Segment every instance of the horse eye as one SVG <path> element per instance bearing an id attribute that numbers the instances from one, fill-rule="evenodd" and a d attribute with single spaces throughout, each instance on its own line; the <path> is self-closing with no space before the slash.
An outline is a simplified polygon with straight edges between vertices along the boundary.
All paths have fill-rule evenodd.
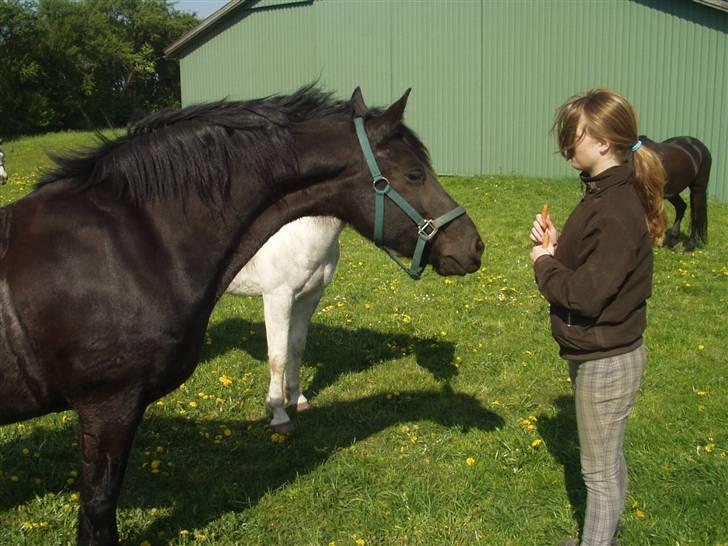
<path id="1" fill-rule="evenodd" d="M 421 182 L 424 178 L 424 172 L 421 170 L 417 169 L 417 170 L 410 171 L 407 175 L 407 177 L 410 182 Z"/>

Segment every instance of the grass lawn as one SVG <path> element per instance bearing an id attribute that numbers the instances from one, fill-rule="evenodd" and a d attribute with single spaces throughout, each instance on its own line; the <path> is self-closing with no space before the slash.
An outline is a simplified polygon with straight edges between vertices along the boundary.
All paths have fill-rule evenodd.
<path id="1" fill-rule="evenodd" d="M 513 177 L 443 178 L 444 185 L 472 216 L 487 244 L 481 271 L 464 278 L 441 278 L 430 270 L 416 283 L 379 251 L 348 228 L 343 234 L 340 266 L 314 317 L 301 374 L 314 408 L 294 418 L 295 433 L 287 439 L 272 435 L 263 409 L 268 377 L 261 299 L 226 295 L 218 304 L 209 325 L 206 347 L 197 371 L 184 386 L 149 407 L 131 454 L 118 515 L 125 544 L 298 545 L 551 545 L 576 534 L 584 514 L 584 489 L 580 478 L 573 403 L 566 368 L 549 333 L 546 304 L 536 288 L 528 259 L 528 227 L 546 200 L 558 226 L 581 197 L 579 181 Z M 649 366 L 627 433 L 626 452 L 630 467 L 630 491 L 624 517 L 623 545 L 728 545 L 728 407 L 726 403 L 728 278 L 728 204 L 709 202 L 709 245 L 691 254 L 657 248 L 648 330 Z M 75 414 L 68 412 L 0 427 L 0 545 L 62 545 L 74 543 L 77 513 L 78 429 Z M 67 133 L 14 141 L 3 145 L 12 183 L 0 189 L 0 203 L 7 204 L 27 193 L 45 164 L 42 152 L 89 142 L 89 134 Z"/>

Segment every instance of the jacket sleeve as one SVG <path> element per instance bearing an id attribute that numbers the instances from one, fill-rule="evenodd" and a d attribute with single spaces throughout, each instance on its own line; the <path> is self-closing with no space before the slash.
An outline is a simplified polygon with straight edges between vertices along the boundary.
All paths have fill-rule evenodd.
<path id="1" fill-rule="evenodd" d="M 634 268 L 636 247 L 632 238 L 625 228 L 621 219 L 612 217 L 602 217 L 598 225 L 589 226 L 581 236 L 582 254 L 586 255 L 585 262 L 574 271 L 560 263 L 557 257 L 544 257 L 538 260 L 534 266 L 537 285 L 547 301 L 588 318 L 596 318 L 613 299 L 628 276 Z"/>

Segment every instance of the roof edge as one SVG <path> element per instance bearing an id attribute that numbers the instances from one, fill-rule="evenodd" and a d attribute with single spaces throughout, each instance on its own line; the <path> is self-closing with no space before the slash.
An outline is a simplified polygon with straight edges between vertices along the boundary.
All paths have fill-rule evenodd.
<path id="1" fill-rule="evenodd" d="M 166 58 L 176 58 L 174 55 L 182 49 L 187 44 L 195 38 L 203 33 L 229 14 L 245 4 L 255 4 L 259 0 L 232 0 L 203 20 L 195 27 L 186 33 L 170 45 L 163 51 Z"/>

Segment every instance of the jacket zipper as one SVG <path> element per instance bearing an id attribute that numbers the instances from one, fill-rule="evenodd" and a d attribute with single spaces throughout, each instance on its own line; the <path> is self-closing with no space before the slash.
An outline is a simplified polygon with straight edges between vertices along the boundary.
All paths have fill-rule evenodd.
<path id="1" fill-rule="evenodd" d="M 572 321 L 571 323 L 572 317 L 572 316 L 570 311 L 567 311 L 567 328 L 570 328 L 572 325 Z"/>

